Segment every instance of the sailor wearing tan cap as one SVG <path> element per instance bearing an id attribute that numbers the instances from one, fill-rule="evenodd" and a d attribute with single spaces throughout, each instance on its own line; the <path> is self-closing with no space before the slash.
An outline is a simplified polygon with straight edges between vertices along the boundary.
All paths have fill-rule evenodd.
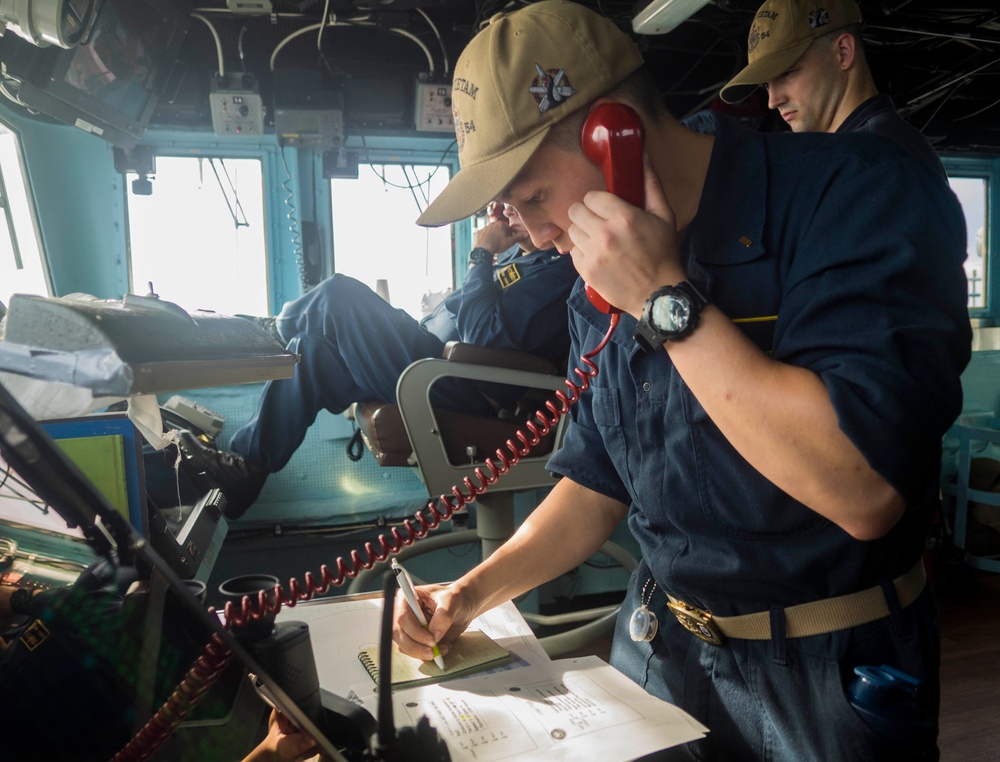
<path id="1" fill-rule="evenodd" d="M 926 136 L 899 116 L 890 97 L 879 93 L 867 61 L 861 35 L 862 15 L 855 0 L 769 0 L 758 9 L 750 28 L 747 45 L 748 65 L 721 89 L 720 96 L 726 102 L 735 103 L 745 99 L 762 85 L 767 91 L 769 108 L 776 109 L 794 132 L 870 132 L 888 137 L 944 175 L 944 169 Z"/>
<path id="2" fill-rule="evenodd" d="M 463 218 L 495 199 L 515 206 L 535 245 L 567 251 L 582 279 L 624 314 L 595 361 L 600 371 L 574 407 L 564 441 L 547 466 L 560 479 L 507 543 L 454 584 L 417 589 L 431 620 L 426 631 L 405 607 L 398 607 L 393 636 L 404 652 L 430 660 L 432 642 L 444 651 L 474 617 L 584 563 L 626 518 L 643 557 L 629 584 L 611 651 L 611 663 L 654 695 L 676 703 L 710 728 L 707 738 L 678 752 L 704 760 L 821 760 L 936 759 L 939 635 L 935 603 L 921 564 L 924 542 L 938 503 L 941 438 L 961 410 L 961 373 L 972 354 L 964 269 L 964 218 L 953 193 L 932 171 L 888 142 L 860 135 L 760 134 L 723 117 L 711 136 L 690 131 L 669 115 L 632 39 L 613 23 L 578 3 L 547 0 L 493 18 L 468 45 L 456 65 L 453 97 L 460 170 L 419 220 L 432 226 Z M 581 149 L 581 130 L 589 113 L 610 102 L 636 110 L 646 134 L 645 202 L 640 208 L 606 191 L 604 176 Z M 892 716 L 874 716 L 850 700 L 855 667 L 889 665 L 920 682 L 916 692 L 891 691 Z M 601 345 L 610 324 L 578 284 L 568 301 L 573 359 Z"/>

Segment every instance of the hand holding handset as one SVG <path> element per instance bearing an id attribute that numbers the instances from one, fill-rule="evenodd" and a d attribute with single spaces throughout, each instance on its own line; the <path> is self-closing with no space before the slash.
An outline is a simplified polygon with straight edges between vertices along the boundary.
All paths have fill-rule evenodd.
<path id="1" fill-rule="evenodd" d="M 645 202 L 643 164 L 644 132 L 642 123 L 637 113 L 625 104 L 614 102 L 607 102 L 596 106 L 589 115 L 582 129 L 581 142 L 585 156 L 602 170 L 608 191 L 637 207 L 644 208 Z M 595 307 L 606 314 L 621 313 L 619 309 L 611 305 L 588 285 L 585 292 Z"/>

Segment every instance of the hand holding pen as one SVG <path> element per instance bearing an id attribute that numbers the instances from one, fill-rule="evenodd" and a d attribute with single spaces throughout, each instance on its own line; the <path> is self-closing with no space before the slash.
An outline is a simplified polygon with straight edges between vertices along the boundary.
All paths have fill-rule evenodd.
<path id="1" fill-rule="evenodd" d="M 410 609 L 424 628 L 428 630 L 428 623 L 418 599 L 417 594 L 411 579 L 405 569 L 400 565 L 396 559 L 392 559 L 391 567 L 396 576 L 396 580 Z M 444 661 L 438 645 L 436 644 L 431 647 L 435 663 L 440 669 L 444 670 Z"/>

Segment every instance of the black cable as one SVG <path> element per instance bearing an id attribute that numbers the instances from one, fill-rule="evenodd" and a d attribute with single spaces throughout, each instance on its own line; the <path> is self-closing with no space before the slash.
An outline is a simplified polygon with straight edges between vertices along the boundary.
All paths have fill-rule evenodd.
<path id="1" fill-rule="evenodd" d="M 454 547 L 445 548 L 449 555 L 455 558 L 464 558 L 481 550 L 481 543 L 471 543 L 466 543 L 461 546 L 466 548 L 464 551 L 460 552 Z"/>
<path id="2" fill-rule="evenodd" d="M 959 89 L 970 81 L 969 79 L 963 79 L 956 83 L 949 92 L 946 93 L 929 117 L 928 117 L 920 131 L 923 132 L 927 130 L 931 123 L 943 107 Z"/>
<path id="3" fill-rule="evenodd" d="M 285 174 L 285 181 L 281 183 L 281 187 L 285 192 L 284 205 L 289 209 L 286 218 L 289 222 L 288 229 L 290 233 L 293 253 L 299 276 L 300 282 L 304 292 L 310 291 L 312 287 L 307 281 L 305 267 L 303 248 L 296 208 L 293 202 L 295 193 L 291 186 L 292 176 L 285 155 L 284 146 L 279 146 L 279 155 Z"/>
<path id="4" fill-rule="evenodd" d="M 415 185 L 411 182 L 405 185 L 393 183 L 386 178 L 384 171 L 380 174 L 375 167 L 376 162 L 372 160 L 365 136 L 360 135 L 364 154 L 364 163 L 368 165 L 385 186 L 400 189 L 408 189 L 413 191 L 414 187 L 418 188 L 427 185 L 428 191 L 422 194 L 429 197 L 429 182 L 443 165 L 445 160 L 457 142 L 454 138 L 443 151 L 433 169 L 427 177 Z M 417 166 L 415 161 L 408 164 L 388 164 L 381 161 L 381 167 L 392 166 Z"/>
<path id="5" fill-rule="evenodd" d="M 403 170 L 405 177 L 405 168 L 413 164 L 403 164 L 393 165 L 381 163 L 383 169 L 381 173 L 375 168 L 375 163 L 371 164 L 372 170 L 381 181 L 386 186 L 398 189 L 407 189 L 412 192 L 417 188 L 427 185 L 441 167 L 440 161 L 426 178 L 414 184 L 407 176 L 407 184 L 397 184 L 387 179 L 385 172 L 385 167 L 390 166 L 400 166 Z"/>
<path id="6" fill-rule="evenodd" d="M 413 184 L 416 179 L 415 167 L 414 170 L 414 178 L 412 181 L 409 175 L 408 166 L 412 167 L 412 165 L 401 165 L 401 170 L 407 183 L 416 207 L 419 213 L 422 214 L 424 210 L 420 198 L 417 193 L 418 189 L 422 191 L 424 183 Z M 421 192 L 420 196 L 426 196 L 426 193 Z M 426 183 L 429 185 L 430 175 Z M 438 171 L 435 168 L 434 172 Z"/>
<path id="7" fill-rule="evenodd" d="M 216 159 L 210 156 L 208 160 L 216 179 L 219 188 L 222 194 L 231 216 L 237 229 L 241 227 L 249 227 L 249 223 L 247 220 L 239 198 L 239 194 L 226 168 L 224 159 L 219 159 L 222 168 L 229 186 L 229 190 L 233 195 L 233 201 L 231 202 L 224 186 L 223 187 L 222 179 L 215 164 Z M 242 221 L 239 219 L 242 215 Z"/>
<path id="8" fill-rule="evenodd" d="M 392 632 L 396 583 L 394 574 L 385 573 L 383 588 L 383 608 L 381 620 L 380 639 L 377 718 L 378 722 L 378 743 L 380 747 L 389 748 L 396 742 L 396 734 L 392 702 L 391 666 L 392 650 Z"/>
<path id="9" fill-rule="evenodd" d="M 361 429 L 356 429 L 348 442 L 346 450 L 347 457 L 353 462 L 359 462 L 363 456 L 365 448 L 363 441 Z"/>
<path id="10" fill-rule="evenodd" d="M 412 518 L 412 513 L 402 518 L 389 518 L 381 517 L 365 522 L 359 522 L 348 524 L 327 524 L 312 526 L 297 524 L 275 524 L 272 528 L 262 529 L 231 529 L 227 537 L 227 543 L 249 543 L 261 538 L 274 536 L 291 537 L 336 535 L 341 536 L 357 534 L 362 536 L 371 531 L 394 527 L 401 527 L 407 519 Z"/>

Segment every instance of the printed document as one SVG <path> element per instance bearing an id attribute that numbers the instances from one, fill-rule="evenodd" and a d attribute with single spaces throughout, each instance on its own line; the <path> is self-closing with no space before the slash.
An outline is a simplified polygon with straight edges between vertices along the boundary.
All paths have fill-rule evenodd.
<path id="1" fill-rule="evenodd" d="M 518 762 L 592 759 L 604 762 L 622 762 L 703 737 L 708 729 L 678 708 L 651 695 L 596 656 L 552 661 L 546 664 L 480 675 L 393 692 L 395 726 L 415 725 L 424 714 L 448 746 L 452 762 L 488 762 L 515 758 Z"/>

